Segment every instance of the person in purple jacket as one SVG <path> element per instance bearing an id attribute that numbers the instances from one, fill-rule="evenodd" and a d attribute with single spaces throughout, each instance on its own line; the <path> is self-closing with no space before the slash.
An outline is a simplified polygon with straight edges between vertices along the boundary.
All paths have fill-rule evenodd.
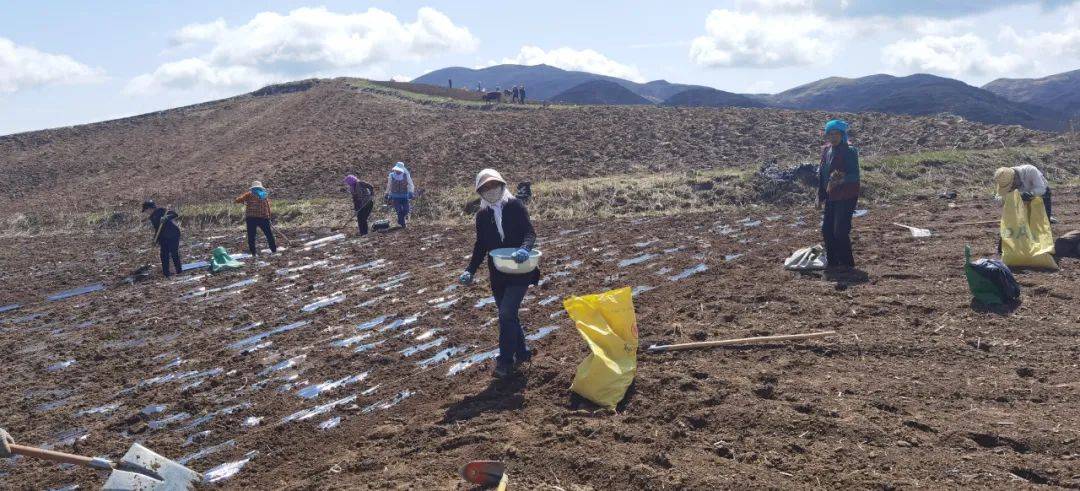
<path id="1" fill-rule="evenodd" d="M 855 268 L 850 234 L 852 227 L 852 220 L 860 192 L 860 172 L 857 149 L 848 143 L 848 123 L 841 120 L 831 120 L 825 126 L 825 135 L 827 143 L 822 150 L 821 162 L 818 172 L 818 207 L 823 209 L 821 230 L 826 254 L 828 268 L 842 270 Z"/>

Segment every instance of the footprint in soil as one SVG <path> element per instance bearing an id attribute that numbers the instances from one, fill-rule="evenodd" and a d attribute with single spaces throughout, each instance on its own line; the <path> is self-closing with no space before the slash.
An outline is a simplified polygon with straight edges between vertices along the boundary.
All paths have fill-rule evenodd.
<path id="1" fill-rule="evenodd" d="M 873 401 L 869 403 L 873 407 L 882 411 L 888 412 L 894 414 L 902 414 L 905 412 L 903 410 L 897 407 L 882 401 Z"/>
<path id="2" fill-rule="evenodd" d="M 679 383 L 678 389 L 683 392 L 696 392 L 701 390 L 701 386 L 696 380 L 692 379 L 684 379 Z"/>
<path id="3" fill-rule="evenodd" d="M 763 399 L 768 399 L 770 400 L 775 399 L 777 394 L 775 385 L 771 383 L 765 383 L 753 389 L 753 393 L 759 397 Z"/>
<path id="4" fill-rule="evenodd" d="M 777 387 L 778 379 L 774 374 L 764 373 L 757 376 L 757 381 L 761 384 L 751 390 L 754 394 L 763 399 L 776 399 L 778 395 Z"/>
<path id="5" fill-rule="evenodd" d="M 665 453 L 661 452 L 650 456 L 644 459 L 644 462 L 655 465 L 664 469 L 671 469 L 673 465 L 670 460 L 670 457 Z"/>
<path id="6" fill-rule="evenodd" d="M 1061 484 L 1057 480 L 1049 477 L 1033 469 L 1029 469 L 1015 467 L 1010 470 L 1010 473 L 1020 478 L 1032 483 L 1042 485 L 1052 485 L 1056 486 Z"/>
<path id="7" fill-rule="evenodd" d="M 1022 454 L 1030 452 L 1030 447 L 1024 443 L 1007 437 L 1003 437 L 988 433 L 969 433 L 968 437 L 983 448 L 993 448 L 1007 446 L 1011 448 L 1015 451 Z"/>
<path id="8" fill-rule="evenodd" d="M 923 423 L 916 421 L 912 420 L 908 420 L 903 422 L 904 426 L 928 433 L 937 433 L 937 430 Z"/>

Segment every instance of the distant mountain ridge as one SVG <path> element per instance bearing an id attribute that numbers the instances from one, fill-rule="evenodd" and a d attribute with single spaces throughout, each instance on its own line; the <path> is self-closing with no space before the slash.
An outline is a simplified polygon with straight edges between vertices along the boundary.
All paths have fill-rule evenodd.
<path id="1" fill-rule="evenodd" d="M 983 86 L 984 89 L 1012 101 L 1026 103 L 1061 112 L 1070 118 L 1080 118 L 1080 69 L 1035 79 L 997 79 Z"/>
<path id="2" fill-rule="evenodd" d="M 552 102 L 579 104 L 610 105 L 644 105 L 653 104 L 650 100 L 643 97 L 615 82 L 607 80 L 598 79 L 584 82 L 550 98 Z"/>
<path id="3" fill-rule="evenodd" d="M 432 85 L 445 86 L 452 81 L 454 86 L 474 90 L 479 86 L 487 90 L 508 89 L 516 85 L 525 85 L 527 99 L 536 100 L 549 100 L 553 97 L 581 84 L 593 80 L 604 80 L 616 83 L 652 102 L 659 103 L 677 93 L 702 86 L 670 83 L 664 80 L 640 83 L 614 77 L 578 71 L 569 71 L 546 65 L 518 65 L 504 64 L 480 69 L 473 69 L 461 67 L 453 67 L 437 70 L 416 78 L 412 82 Z"/>
<path id="4" fill-rule="evenodd" d="M 1080 70 L 1037 80 L 1001 80 L 992 82 L 983 89 L 957 80 L 926 74 L 899 77 L 881 74 L 857 78 L 830 77 L 774 94 L 736 94 L 698 85 L 677 84 L 661 80 L 643 83 L 579 71 L 569 71 L 546 65 L 525 66 L 504 64 L 478 69 L 455 67 L 440 69 L 417 78 L 412 82 L 445 87 L 452 80 L 455 87 L 475 90 L 478 86 L 490 90 L 524 84 L 528 100 L 549 100 L 587 82 L 600 80 L 614 83 L 653 103 L 674 106 L 733 107 L 763 107 L 844 112 L 879 112 L 910 115 L 953 114 L 970 120 L 994 124 L 1015 124 L 1042 130 L 1059 130 L 1065 128 L 1068 117 L 1080 115 Z M 611 84 L 590 86 L 594 93 L 585 99 L 596 101 L 609 100 L 629 100 Z M 604 87 L 612 93 L 602 94 L 595 91 Z"/>
<path id="5" fill-rule="evenodd" d="M 688 89 L 670 97 L 662 104 L 668 106 L 705 107 L 738 107 L 757 108 L 768 107 L 765 103 L 744 95 L 728 92 L 706 87 Z"/>
<path id="6" fill-rule="evenodd" d="M 902 77 L 881 74 L 857 78 L 831 77 L 787 90 L 778 94 L 753 96 L 773 107 L 794 109 L 851 112 L 878 112 L 923 115 L 950 113 L 971 120 L 995 124 L 1017 124 L 1038 129 L 1051 130 L 1061 128 L 1063 115 L 1050 109 L 1013 101 L 957 80 L 926 74 L 918 74 Z"/>

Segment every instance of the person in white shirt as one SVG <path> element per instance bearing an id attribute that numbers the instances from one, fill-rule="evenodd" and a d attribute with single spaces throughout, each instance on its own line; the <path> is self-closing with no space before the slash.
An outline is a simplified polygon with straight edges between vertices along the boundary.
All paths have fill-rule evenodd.
<path id="1" fill-rule="evenodd" d="M 1053 224 L 1058 221 L 1052 216 L 1051 191 L 1048 182 L 1042 172 L 1035 166 L 1028 164 L 1018 166 L 1012 167 L 1000 167 L 995 171 L 994 176 L 999 195 L 1003 196 L 1015 190 L 1020 191 L 1023 201 L 1030 201 L 1035 197 L 1041 197 L 1048 217 Z"/>

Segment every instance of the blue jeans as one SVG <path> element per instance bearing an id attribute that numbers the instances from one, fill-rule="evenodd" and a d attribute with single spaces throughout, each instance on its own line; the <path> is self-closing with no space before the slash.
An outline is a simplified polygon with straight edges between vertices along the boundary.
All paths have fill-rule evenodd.
<path id="1" fill-rule="evenodd" d="M 277 252 L 276 243 L 270 220 L 265 218 L 246 217 L 247 236 L 247 240 L 249 252 L 252 256 L 259 256 L 259 251 L 256 244 L 258 230 L 262 230 L 272 254 Z"/>
<path id="2" fill-rule="evenodd" d="M 399 226 L 404 227 L 406 226 L 407 218 L 410 212 L 410 201 L 406 198 L 391 198 L 392 204 L 397 214 L 397 221 Z"/>
<path id="3" fill-rule="evenodd" d="M 499 334 L 499 354 L 496 359 L 497 365 L 512 365 L 514 361 L 521 362 L 528 360 L 531 355 L 527 347 L 525 336 L 518 312 L 521 304 L 527 292 L 528 285 L 508 285 L 494 290 L 493 294 L 498 308 Z"/>

